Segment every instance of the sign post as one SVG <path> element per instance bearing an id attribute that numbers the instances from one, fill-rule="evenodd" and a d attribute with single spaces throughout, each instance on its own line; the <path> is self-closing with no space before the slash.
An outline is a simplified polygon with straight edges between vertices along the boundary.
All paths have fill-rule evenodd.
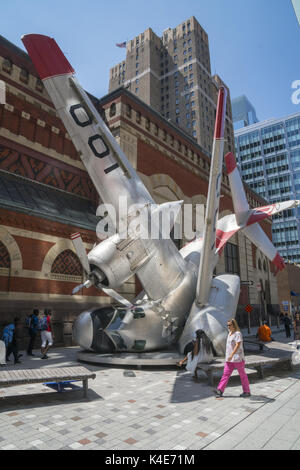
<path id="1" fill-rule="evenodd" d="M 256 286 L 257 287 L 257 291 L 259 294 L 260 306 L 260 310 L 259 317 L 260 327 L 262 324 L 262 286 L 260 281 L 259 281 Z"/>
<path id="2" fill-rule="evenodd" d="M 250 315 L 253 309 L 253 307 L 249 304 L 248 303 L 245 307 L 245 310 L 248 314 L 248 333 L 250 334 L 251 331 L 250 326 Z"/>

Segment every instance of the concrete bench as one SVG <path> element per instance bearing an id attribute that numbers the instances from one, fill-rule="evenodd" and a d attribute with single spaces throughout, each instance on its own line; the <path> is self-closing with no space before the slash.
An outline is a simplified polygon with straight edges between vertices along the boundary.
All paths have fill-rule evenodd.
<path id="1" fill-rule="evenodd" d="M 245 368 L 252 368 L 256 370 L 260 378 L 264 379 L 263 367 L 267 365 L 274 365 L 280 363 L 286 363 L 291 370 L 293 370 L 292 360 L 290 355 L 286 355 L 279 357 L 275 357 L 248 355 L 250 356 L 246 356 Z M 194 375 L 197 377 L 197 370 L 202 370 L 207 374 L 210 385 L 214 386 L 214 380 L 213 371 L 223 371 L 225 363 L 225 358 L 218 358 L 211 363 L 207 364 L 203 363 L 198 365 Z"/>
<path id="2" fill-rule="evenodd" d="M 65 381 L 82 381 L 83 385 L 84 397 L 87 397 L 88 385 L 88 379 L 95 379 L 96 375 L 84 367 L 66 367 L 62 368 L 29 369 L 23 370 L 0 370 L 0 388 L 5 387 L 30 384 L 36 383 L 53 382 L 58 383 L 58 391 L 60 391 L 59 383 L 60 384 Z"/>

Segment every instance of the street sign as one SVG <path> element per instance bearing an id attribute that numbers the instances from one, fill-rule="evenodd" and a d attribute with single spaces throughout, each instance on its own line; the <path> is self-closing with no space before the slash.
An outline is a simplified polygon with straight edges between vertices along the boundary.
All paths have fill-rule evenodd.
<path id="1" fill-rule="evenodd" d="M 249 313 L 251 313 L 253 309 L 253 307 L 249 304 L 245 306 L 245 311 Z"/>
<path id="2" fill-rule="evenodd" d="M 289 310 L 289 302 L 288 300 L 284 301 L 286 300 L 282 301 L 283 309 L 283 311 L 288 312 Z"/>
<path id="3" fill-rule="evenodd" d="M 258 284 L 257 282 L 257 291 L 260 292 L 261 292 L 262 288 L 260 281 Z"/>
<path id="4" fill-rule="evenodd" d="M 241 281 L 241 285 L 252 286 L 254 285 L 254 282 L 251 280 L 247 280 L 245 281 Z"/>

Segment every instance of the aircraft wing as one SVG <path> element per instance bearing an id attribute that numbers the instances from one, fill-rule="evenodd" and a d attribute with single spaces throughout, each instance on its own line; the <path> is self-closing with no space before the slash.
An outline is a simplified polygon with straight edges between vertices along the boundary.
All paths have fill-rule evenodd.
<path id="1" fill-rule="evenodd" d="M 211 163 L 209 184 L 203 236 L 203 246 L 201 256 L 197 283 L 196 298 L 197 305 L 204 305 L 208 302 L 213 272 L 215 266 L 216 250 L 216 227 L 218 218 L 220 193 L 222 176 L 222 169 L 224 142 L 224 130 L 227 92 L 224 86 L 219 89 L 213 146 Z"/>
<path id="2" fill-rule="evenodd" d="M 231 237 L 235 233 L 240 230 L 266 255 L 268 259 L 274 263 L 278 271 L 284 269 L 285 265 L 282 258 L 273 244 L 261 227 L 258 222 L 266 218 L 274 215 L 282 211 L 297 207 L 300 203 L 298 200 L 293 200 L 270 204 L 266 206 L 256 208 L 251 210 L 248 204 L 244 188 L 236 163 L 235 156 L 231 152 L 225 155 L 225 161 L 231 189 L 233 204 L 235 213 L 224 217 L 218 221 L 217 230 L 217 253 L 221 253 L 226 243 Z"/>
<path id="3" fill-rule="evenodd" d="M 22 37 L 23 42 L 47 91 L 75 146 L 104 204 L 112 204 L 118 216 L 119 200 L 124 195 L 129 207 L 134 204 L 154 203 L 153 199 L 105 124 L 88 96 L 74 76 L 74 70 L 53 38 L 47 36 L 35 34 L 30 34 Z"/>

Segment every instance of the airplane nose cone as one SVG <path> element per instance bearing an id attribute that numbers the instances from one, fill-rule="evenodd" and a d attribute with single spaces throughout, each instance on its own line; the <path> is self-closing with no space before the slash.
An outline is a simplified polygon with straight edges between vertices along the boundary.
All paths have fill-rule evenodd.
<path id="1" fill-rule="evenodd" d="M 83 349 L 87 349 L 99 353 L 106 353 L 115 352 L 116 348 L 114 343 L 111 339 L 109 333 L 105 331 L 106 328 L 109 324 L 114 316 L 115 310 L 113 307 L 109 306 L 84 312 L 77 318 L 73 326 L 73 339 L 76 344 L 80 345 Z"/>
<path id="2" fill-rule="evenodd" d="M 81 313 L 74 323 L 72 333 L 74 342 L 80 346 L 85 349 L 91 349 L 93 342 L 93 332 L 94 330 L 93 325 L 93 321 L 90 310 L 85 312 Z"/>

